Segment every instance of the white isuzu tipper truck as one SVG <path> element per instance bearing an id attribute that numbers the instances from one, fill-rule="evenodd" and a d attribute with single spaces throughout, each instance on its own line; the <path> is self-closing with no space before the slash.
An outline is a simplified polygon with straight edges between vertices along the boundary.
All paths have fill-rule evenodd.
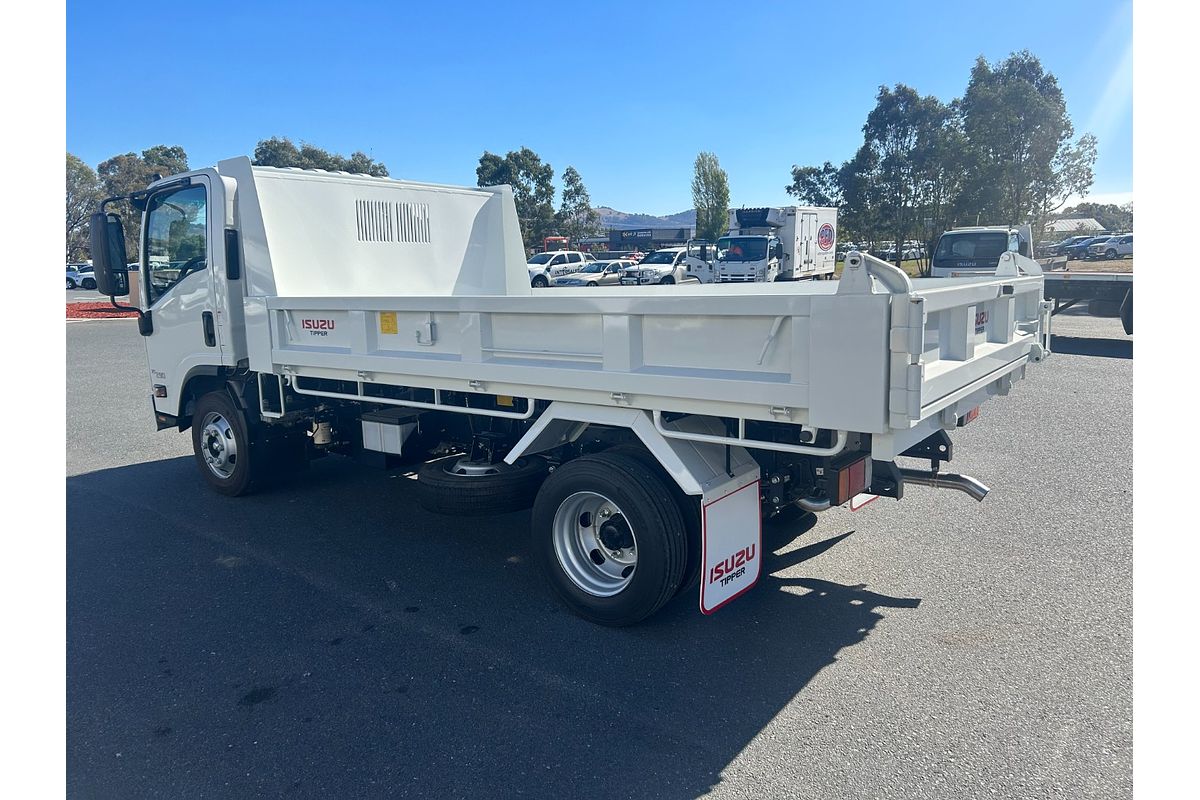
<path id="1" fill-rule="evenodd" d="M 599 624 L 626 625 L 646 618 L 678 593 L 697 588 L 701 610 L 708 614 L 754 586 L 762 566 L 761 522 L 847 504 L 870 494 L 900 499 L 909 484 L 958 489 L 980 500 L 987 489 L 972 478 L 939 471 L 953 456 L 948 432 L 974 418 L 982 401 L 1004 393 L 1048 352 L 1049 312 L 1036 262 L 1005 256 L 992 276 L 919 281 L 869 256 L 851 252 L 839 282 L 572 288 L 546 293 L 531 290 L 511 189 L 431 185 L 341 173 L 255 167 L 239 158 L 156 182 L 130 199 L 143 213 L 138 326 L 147 346 L 153 412 L 159 428 L 190 432 L 199 472 L 213 489 L 228 496 L 248 493 L 314 457 L 334 452 L 384 464 L 418 463 L 415 493 L 425 507 L 445 513 L 490 514 L 532 506 L 532 551 L 555 591 L 573 611 Z M 92 219 L 92 248 L 100 290 L 114 298 L 129 294 L 121 221 L 104 204 Z M 924 467 L 898 465 L 900 458 L 920 459 Z"/>
<path id="2" fill-rule="evenodd" d="M 719 282 L 768 282 L 833 277 L 835 273 L 837 208 L 804 206 L 729 209 L 729 234 L 718 239 L 715 268 Z"/>

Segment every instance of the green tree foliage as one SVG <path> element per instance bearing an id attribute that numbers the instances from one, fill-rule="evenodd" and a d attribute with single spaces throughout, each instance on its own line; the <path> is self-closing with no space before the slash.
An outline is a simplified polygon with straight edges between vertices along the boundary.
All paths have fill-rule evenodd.
<path id="1" fill-rule="evenodd" d="M 523 239 L 527 252 L 539 249 L 543 244 L 544 238 L 554 232 L 556 220 L 553 206 L 555 190 L 553 184 L 554 171 L 550 164 L 544 163 L 536 153 L 524 146 L 519 151 L 511 151 L 502 157 L 486 150 L 481 157 L 477 172 L 477 186 L 507 185 L 512 188 Z"/>
<path id="2" fill-rule="evenodd" d="M 387 177 L 389 173 L 385 165 L 376 161 L 361 151 L 356 151 L 348 157 L 333 153 L 308 143 L 303 143 L 298 147 L 287 137 L 273 137 L 259 141 L 255 148 L 252 163 L 257 166 L 284 167 L 293 167 L 331 171 L 343 171 L 380 177 Z"/>
<path id="3" fill-rule="evenodd" d="M 101 184 L 96 172 L 79 158 L 70 153 L 66 153 L 66 256 L 68 261 L 80 261 L 88 258 L 89 246 L 89 216 L 96 210 L 101 198 Z"/>
<path id="4" fill-rule="evenodd" d="M 838 168 L 828 162 L 820 166 L 794 166 L 788 192 L 807 205 L 837 205 L 842 237 L 874 243 L 919 239 L 931 244 L 941 231 L 961 224 L 999 224 L 1035 222 L 1060 208 L 1070 196 L 1083 194 L 1092 186 L 1096 138 L 1087 134 L 1072 142 L 1074 133 L 1057 80 L 1029 53 L 1024 50 L 993 66 L 981 58 L 975 63 L 964 98 L 945 104 L 933 96 L 922 97 L 908 86 L 881 87 L 863 129 L 865 141 L 853 157 Z"/>
<path id="5" fill-rule="evenodd" d="M 785 188 L 788 194 L 795 196 L 802 205 L 823 206 L 828 207 L 841 205 L 843 200 L 842 182 L 839 175 L 839 168 L 827 161 L 820 167 L 807 166 L 803 167 L 792 165 L 792 183 Z"/>
<path id="6" fill-rule="evenodd" d="M 729 193 L 727 174 L 720 166 L 719 161 L 715 154 L 708 152 L 702 152 L 697 155 L 694 165 L 694 177 L 691 185 L 693 200 L 696 211 L 696 237 L 714 241 L 726 232 L 728 225 Z"/>
<path id="7" fill-rule="evenodd" d="M 1037 57 L 1023 50 L 993 66 L 980 56 L 974 66 L 961 104 L 964 132 L 976 166 L 973 189 L 982 215 L 995 223 L 1019 223 L 1036 220 L 1061 207 L 1070 196 L 1083 194 L 1091 187 L 1096 156 L 1096 137 L 1086 134 L 1073 143 L 1074 128 L 1067 113 L 1065 98 L 1055 76 L 1045 71 Z"/>
<path id="8" fill-rule="evenodd" d="M 570 237 L 571 244 L 576 244 L 582 238 L 594 235 L 600 229 L 599 215 L 591 206 L 590 196 L 582 181 L 581 177 L 574 167 L 568 166 L 563 173 L 562 202 L 556 218 L 560 234 Z"/>
<path id="9" fill-rule="evenodd" d="M 107 197 L 124 196 L 143 189 L 156 178 L 188 171 L 187 154 L 181 146 L 158 145 L 144 150 L 141 155 L 131 152 L 115 156 L 98 165 L 97 172 L 102 185 L 103 194 Z M 141 212 L 131 206 L 127 201 L 123 200 L 110 205 L 108 209 L 119 214 L 122 218 L 125 233 L 127 256 L 132 261 L 138 259 Z"/>

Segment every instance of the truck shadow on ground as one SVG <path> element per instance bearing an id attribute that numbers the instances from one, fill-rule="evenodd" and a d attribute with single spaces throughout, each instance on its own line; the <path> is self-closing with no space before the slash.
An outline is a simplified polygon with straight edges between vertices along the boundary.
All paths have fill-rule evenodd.
<path id="1" fill-rule="evenodd" d="M 1051 352 L 1066 355 L 1079 355 L 1126 359 L 1131 359 L 1133 355 L 1133 344 L 1132 339 L 1116 339 L 1081 337 L 1051 335 Z"/>
<path id="2" fill-rule="evenodd" d="M 697 797 L 721 782 L 726 767 L 786 709 L 786 753 L 797 761 L 835 738 L 817 704 L 794 703 L 814 678 L 884 621 L 887 609 L 916 609 L 921 601 L 803 576 L 796 567 L 833 551 L 854 532 L 823 533 L 808 520 L 764 534 L 765 569 L 757 588 L 712 617 L 702 617 L 690 592 L 638 627 L 618 631 L 592 626 L 563 611 L 529 561 L 527 511 L 479 521 L 436 516 L 416 508 L 409 479 L 326 458 L 290 485 L 240 500 L 215 496 L 203 486 L 189 457 L 94 472 L 68 479 L 68 787 L 78 793 L 250 796 L 480 796 Z M 137 753 L 138 769 L 124 772 L 108 752 L 114 731 L 127 733 L 126 753 Z M 181 688 L 174 676 L 186 672 L 192 679 Z M 837 681 L 856 679 L 849 669 Z"/>

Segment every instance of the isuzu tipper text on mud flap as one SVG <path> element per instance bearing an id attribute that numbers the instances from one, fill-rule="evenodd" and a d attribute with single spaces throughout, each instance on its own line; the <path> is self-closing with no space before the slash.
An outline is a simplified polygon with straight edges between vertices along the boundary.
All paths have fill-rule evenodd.
<path id="1" fill-rule="evenodd" d="M 1049 314 L 1036 262 L 1008 253 L 991 276 L 916 281 L 884 262 L 852 251 L 840 281 L 571 288 L 548 293 L 531 291 L 512 193 L 508 187 L 457 188 L 338 173 L 256 167 L 238 158 L 161 180 L 129 198 L 143 212 L 140 270 L 127 274 L 121 220 L 102 208 L 92 219 L 92 251 L 100 290 L 113 297 L 129 295 L 128 274 L 139 282 L 139 327 L 147 346 L 153 412 L 159 428 L 190 432 L 200 475 L 222 495 L 243 495 L 317 456 L 335 452 L 384 465 L 417 463 L 416 499 L 435 513 L 490 514 L 532 506 L 532 551 L 555 591 L 573 611 L 599 624 L 626 625 L 645 619 L 680 592 L 696 590 L 702 611 L 709 614 L 754 586 L 762 568 L 761 522 L 840 506 L 868 494 L 900 499 L 907 483 L 958 489 L 980 500 L 987 489 L 972 478 L 938 471 L 953 455 L 948 434 L 1047 355 Z M 898 466 L 901 456 L 925 460 L 924 469 Z"/>

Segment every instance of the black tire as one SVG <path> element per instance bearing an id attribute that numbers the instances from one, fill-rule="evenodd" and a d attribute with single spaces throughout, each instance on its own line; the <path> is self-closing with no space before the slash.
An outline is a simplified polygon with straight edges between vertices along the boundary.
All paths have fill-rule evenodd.
<path id="1" fill-rule="evenodd" d="M 674 285 L 676 282 L 673 276 L 666 276 L 660 280 L 659 285 Z"/>
<path id="2" fill-rule="evenodd" d="M 546 480 L 534 503 L 532 519 L 532 550 L 555 593 L 574 613 L 594 623 L 616 627 L 632 625 L 653 614 L 672 598 L 680 585 L 687 559 L 687 534 L 680 510 L 663 481 L 637 458 L 621 454 L 602 453 L 578 458 L 563 465 Z M 556 553 L 554 542 L 554 520 L 560 506 L 570 497 L 581 492 L 599 492 L 619 507 L 636 539 L 637 564 L 626 585 L 615 594 L 604 597 L 584 591 L 567 575 Z"/>
<path id="3" fill-rule="evenodd" d="M 82 287 L 86 290 L 95 290 L 97 285 L 94 279 L 87 278 L 82 281 Z"/>
<path id="4" fill-rule="evenodd" d="M 549 286 L 549 280 L 543 275 L 537 275 L 532 278 L 531 285 L 532 288 L 545 288 Z"/>
<path id="5" fill-rule="evenodd" d="M 596 282 L 592 281 L 593 282 L 588 282 L 587 285 L 589 287 L 597 287 L 600 285 Z"/>
<path id="6" fill-rule="evenodd" d="M 603 452 L 610 454 L 625 455 L 636 459 L 649 469 L 657 474 L 670 491 L 681 513 L 687 534 L 687 549 L 686 564 L 680 584 L 676 592 L 676 596 L 693 588 L 698 584 L 703 554 L 702 547 L 703 530 L 702 525 L 701 498 L 686 494 L 667 473 L 644 445 L 632 443 L 615 445 Z"/>
<path id="7" fill-rule="evenodd" d="M 1133 335 L 1133 292 L 1132 287 L 1127 293 L 1120 306 L 1120 316 L 1125 333 L 1128 335 Z"/>
<path id="8" fill-rule="evenodd" d="M 518 459 L 516 465 L 494 465 L 499 471 L 493 474 L 470 474 L 459 465 L 468 457 L 456 454 L 425 463 L 419 468 L 416 491 L 419 504 L 428 511 L 445 515 L 476 516 L 510 512 L 525 509 L 531 505 L 548 472 L 548 463 L 538 456 Z"/>
<path id="9" fill-rule="evenodd" d="M 67 284 L 66 289 L 73 290 L 77 288 L 77 285 L 75 281 L 67 277 L 66 284 Z"/>
<path id="10" fill-rule="evenodd" d="M 1105 258 L 1109 260 L 1115 260 L 1117 257 L 1117 251 L 1109 249 L 1105 253 Z"/>
<path id="11" fill-rule="evenodd" d="M 202 476 L 211 488 L 222 494 L 233 496 L 248 494 L 261 487 L 263 477 L 267 474 L 270 460 L 267 448 L 252 436 L 244 415 L 226 391 L 214 391 L 201 396 L 195 403 L 192 418 L 192 439 L 195 459 Z M 216 468 L 210 466 L 206 458 L 218 456 L 218 445 L 213 442 L 215 429 L 222 427 L 214 418 L 209 425 L 209 415 L 217 415 L 228 424 L 227 440 L 233 440 L 234 458 L 228 459 L 228 443 L 222 445 L 225 454 L 223 464 L 230 469 L 228 476 L 222 476 Z"/>

